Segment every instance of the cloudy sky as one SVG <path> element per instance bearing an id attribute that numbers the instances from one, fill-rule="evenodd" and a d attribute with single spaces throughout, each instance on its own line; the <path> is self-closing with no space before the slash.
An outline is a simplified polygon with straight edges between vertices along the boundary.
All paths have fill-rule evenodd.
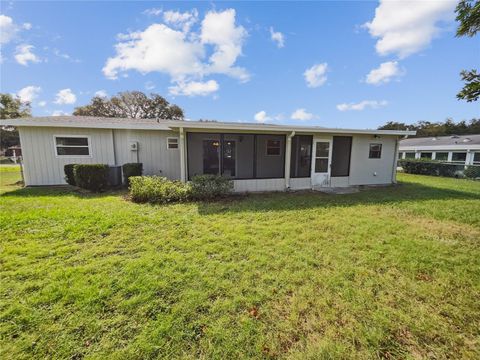
<path id="1" fill-rule="evenodd" d="M 85 105 L 93 95 L 108 96 L 127 89 L 158 93 L 182 107 L 189 119 L 283 123 L 356 128 L 375 127 L 388 121 L 416 122 L 420 120 L 441 121 L 448 117 L 458 120 L 480 116 L 479 105 L 456 100 L 455 96 L 462 85 L 459 76 L 460 69 L 479 68 L 480 38 L 455 38 L 455 1 L 316 2 L 282 3 L 198 2 L 2 2 L 0 21 L 1 65 L 1 91 L 15 94 L 31 102 L 34 116 L 70 114 L 76 106 Z"/>

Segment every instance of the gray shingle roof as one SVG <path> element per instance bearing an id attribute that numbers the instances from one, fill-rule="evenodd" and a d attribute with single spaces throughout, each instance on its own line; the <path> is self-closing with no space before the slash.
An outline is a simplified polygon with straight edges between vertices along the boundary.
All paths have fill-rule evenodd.
<path id="1" fill-rule="evenodd" d="M 471 135 L 456 135 L 436 137 L 410 138 L 400 140 L 400 146 L 414 146 L 418 147 L 425 146 L 434 146 L 457 145 L 480 145 L 480 134 L 473 134 Z"/>

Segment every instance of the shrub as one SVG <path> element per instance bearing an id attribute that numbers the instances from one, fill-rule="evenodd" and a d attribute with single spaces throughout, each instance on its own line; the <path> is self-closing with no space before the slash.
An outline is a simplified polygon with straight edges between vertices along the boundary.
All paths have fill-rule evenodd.
<path id="1" fill-rule="evenodd" d="M 158 176 L 134 176 L 129 178 L 130 184 L 129 188 L 132 201 L 142 203 L 148 202 L 151 203 L 162 203 L 179 202 L 188 200 L 190 195 L 190 185 L 177 181 L 168 180 L 167 178 Z"/>
<path id="2" fill-rule="evenodd" d="M 403 169 L 406 173 L 438 176 L 453 177 L 457 177 L 462 176 L 464 167 L 464 165 L 458 164 L 443 163 L 426 159 L 401 159 L 398 163 Z"/>
<path id="3" fill-rule="evenodd" d="M 200 175 L 193 177 L 191 183 L 191 196 L 193 199 L 206 200 L 222 197 L 229 195 L 233 190 L 233 182 L 230 180 L 224 177 L 216 175 Z"/>
<path id="4" fill-rule="evenodd" d="M 108 165 L 100 164 L 76 164 L 73 169 L 74 173 L 74 177 L 76 185 L 82 188 L 90 190 L 94 192 L 98 192 L 103 190 L 107 188 L 108 180 L 108 174 L 109 170 Z"/>
<path id="5" fill-rule="evenodd" d="M 127 163 L 122 166 L 122 169 L 124 182 L 128 187 L 129 183 L 129 178 L 133 176 L 141 176 L 143 172 L 143 164 L 141 163 Z"/>
<path id="6" fill-rule="evenodd" d="M 473 179 L 480 178 L 480 166 L 476 165 L 470 165 L 469 167 L 468 165 L 464 172 L 465 177 Z"/>
<path id="7" fill-rule="evenodd" d="M 65 180 L 68 184 L 74 186 L 76 185 L 75 181 L 74 172 L 74 168 L 75 164 L 68 164 L 64 166 Z"/>

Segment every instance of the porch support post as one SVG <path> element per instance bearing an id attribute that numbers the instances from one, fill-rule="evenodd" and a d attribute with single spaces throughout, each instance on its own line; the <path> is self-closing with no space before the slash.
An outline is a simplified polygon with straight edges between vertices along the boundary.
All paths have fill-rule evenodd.
<path id="1" fill-rule="evenodd" d="M 295 134 L 295 130 L 294 132 L 293 130 L 291 134 L 287 136 L 286 140 L 286 144 L 285 165 L 285 186 L 286 190 L 290 190 L 290 175 L 291 155 L 291 147 L 292 139 Z"/>
<path id="2" fill-rule="evenodd" d="M 181 182 L 186 182 L 185 155 L 185 144 L 186 144 L 185 140 L 184 131 L 183 127 L 180 127 L 179 132 L 180 130 L 180 142 L 179 146 L 180 154 L 180 178 Z"/>
<path id="3" fill-rule="evenodd" d="M 392 182 L 393 184 L 397 184 L 397 176 L 396 178 L 397 172 L 397 168 L 399 148 L 399 139 L 400 138 L 396 137 L 395 144 L 394 159 L 393 163 L 392 176 Z"/>

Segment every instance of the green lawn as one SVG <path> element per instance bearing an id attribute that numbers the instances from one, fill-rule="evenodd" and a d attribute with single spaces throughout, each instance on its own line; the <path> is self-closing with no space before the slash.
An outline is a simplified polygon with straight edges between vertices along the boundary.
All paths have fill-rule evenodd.
<path id="1" fill-rule="evenodd" d="M 347 195 L 306 193 L 255 195 L 216 203 L 196 203 L 162 206 L 140 205 L 125 201 L 122 193 L 89 195 L 62 188 L 20 188 L 6 185 L 16 181 L 0 172 L 4 194 L 0 198 L 1 223 L 0 304 L 0 358 L 81 358 L 116 359 L 174 358 L 237 359 L 258 358 L 329 359 L 356 359 L 480 358 L 480 182 L 399 174 L 399 187 L 380 188 Z"/>

